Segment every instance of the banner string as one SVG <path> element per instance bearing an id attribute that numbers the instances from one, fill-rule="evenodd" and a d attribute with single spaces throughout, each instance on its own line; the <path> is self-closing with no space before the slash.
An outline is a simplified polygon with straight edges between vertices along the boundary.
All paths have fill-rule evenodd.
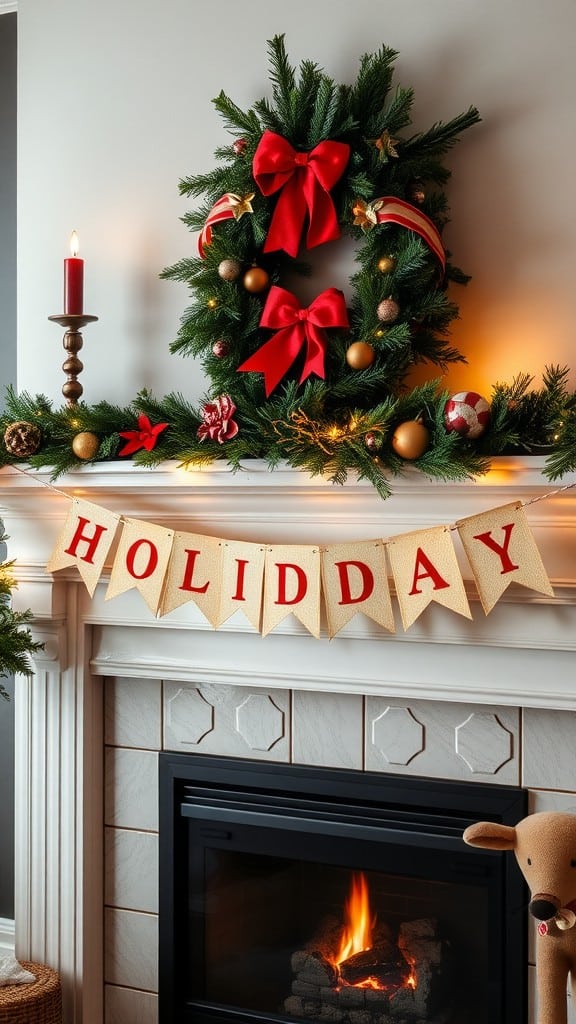
<path id="1" fill-rule="evenodd" d="M 33 472 L 27 470 L 16 464 L 10 464 L 11 468 L 36 481 L 41 485 L 48 488 L 57 494 L 70 500 L 74 500 L 74 497 L 62 490 L 54 486 L 51 482 L 39 479 Z M 537 495 L 527 500 L 520 503 L 520 507 L 524 508 L 550 498 L 567 491 L 576 487 L 576 481 L 551 490 L 542 495 Z M 459 529 L 457 523 L 446 524 L 445 529 L 452 531 Z M 0 466 L 0 473 L 2 468 Z M 125 518 L 120 516 L 121 519 Z"/>

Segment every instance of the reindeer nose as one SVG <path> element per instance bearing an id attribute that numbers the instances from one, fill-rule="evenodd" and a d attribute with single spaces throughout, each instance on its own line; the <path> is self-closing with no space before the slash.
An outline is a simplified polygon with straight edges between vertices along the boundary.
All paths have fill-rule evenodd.
<path id="1" fill-rule="evenodd" d="M 532 899 L 529 906 L 530 913 L 538 920 L 543 921 L 547 921 L 554 917 L 558 911 L 560 906 L 560 901 L 555 897 L 546 893 L 538 893 Z"/>

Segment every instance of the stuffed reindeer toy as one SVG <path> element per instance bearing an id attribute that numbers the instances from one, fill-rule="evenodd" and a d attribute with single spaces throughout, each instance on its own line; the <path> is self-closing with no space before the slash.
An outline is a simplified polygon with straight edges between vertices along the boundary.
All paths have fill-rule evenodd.
<path id="1" fill-rule="evenodd" d="M 464 841 L 471 846 L 497 850 L 513 850 L 522 873 L 529 887 L 531 896 L 529 911 L 538 920 L 536 952 L 538 1003 L 537 1024 L 567 1024 L 566 992 L 568 976 L 570 974 L 573 998 L 576 1003 L 576 816 L 564 813 L 542 812 L 527 816 L 514 827 L 488 822 L 475 823 L 467 828 L 463 835 Z"/>

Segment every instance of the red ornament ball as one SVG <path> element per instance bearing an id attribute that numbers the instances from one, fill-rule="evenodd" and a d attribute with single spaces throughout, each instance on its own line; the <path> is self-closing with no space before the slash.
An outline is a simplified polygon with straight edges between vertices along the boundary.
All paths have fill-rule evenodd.
<path id="1" fill-rule="evenodd" d="M 376 452 L 381 449 L 383 442 L 383 436 L 381 432 L 377 431 L 368 431 L 364 437 L 364 443 L 367 450 L 371 452 Z"/>
<path id="2" fill-rule="evenodd" d="M 379 303 L 377 309 L 377 316 L 380 321 L 386 323 L 392 323 L 396 321 L 400 312 L 400 308 L 397 302 L 392 297 L 388 297 Z"/>
<path id="3" fill-rule="evenodd" d="M 243 155 L 247 147 L 247 143 L 245 139 L 241 138 L 237 138 L 234 142 L 232 146 L 233 152 L 237 155 Z"/>
<path id="4" fill-rule="evenodd" d="M 223 339 L 219 339 L 215 341 L 212 347 L 212 351 L 215 357 L 220 359 L 226 357 L 229 352 L 229 346 L 227 342 Z"/>
<path id="5" fill-rule="evenodd" d="M 257 266 L 253 266 L 244 274 L 243 281 L 244 288 L 251 293 L 257 294 L 265 291 L 269 283 L 269 274 L 262 268 Z"/>
<path id="6" fill-rule="evenodd" d="M 490 421 L 490 406 L 486 399 L 476 392 L 470 391 L 456 393 L 447 401 L 444 410 L 444 421 L 447 430 L 456 432 L 461 435 L 471 439 L 477 438 L 483 434 Z"/>

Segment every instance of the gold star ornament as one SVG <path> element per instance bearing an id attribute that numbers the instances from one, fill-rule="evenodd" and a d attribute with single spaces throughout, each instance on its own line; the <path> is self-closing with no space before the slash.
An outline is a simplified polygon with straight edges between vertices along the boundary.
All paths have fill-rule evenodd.
<path id="1" fill-rule="evenodd" d="M 379 161 L 387 162 L 390 157 L 398 158 L 398 152 L 396 148 L 398 140 L 391 137 L 388 131 L 384 130 L 378 138 L 371 140 L 379 152 Z"/>
<path id="2" fill-rule="evenodd" d="M 360 227 L 365 234 L 377 225 L 377 212 L 382 205 L 382 200 L 377 200 L 371 203 L 366 203 L 360 199 L 356 199 L 352 208 L 352 212 L 354 216 L 353 224 Z"/>
<path id="3" fill-rule="evenodd" d="M 229 202 L 232 213 L 235 220 L 239 220 L 245 213 L 253 213 L 253 209 L 251 202 L 255 195 L 254 191 L 243 196 L 230 193 L 229 198 Z"/>

